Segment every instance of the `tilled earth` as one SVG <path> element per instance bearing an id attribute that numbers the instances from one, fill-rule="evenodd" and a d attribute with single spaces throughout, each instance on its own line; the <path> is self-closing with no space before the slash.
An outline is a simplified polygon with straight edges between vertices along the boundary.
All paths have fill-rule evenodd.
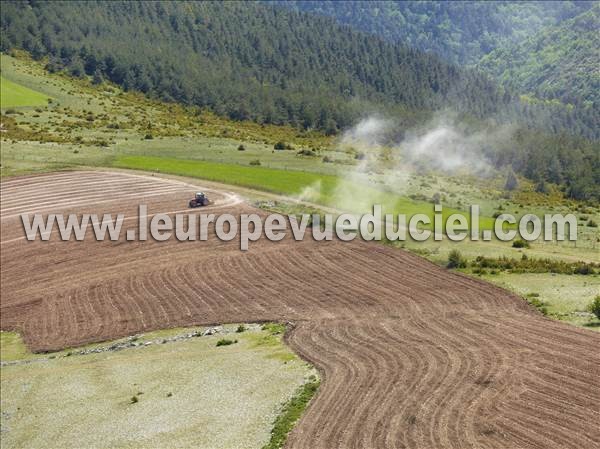
<path id="1" fill-rule="evenodd" d="M 95 171 L 71 172 L 16 178 L 1 183 L 1 329 L 21 331 L 31 350 L 47 351 L 168 327 L 230 322 L 285 321 L 293 323 L 287 339 L 292 348 L 322 371 L 323 381 L 319 392 L 288 439 L 288 448 L 600 448 L 600 334 L 545 319 L 519 298 L 492 285 L 446 271 L 410 253 L 375 243 L 283 239 L 279 242 L 251 242 L 249 252 L 239 251 L 239 241 L 219 242 L 211 228 L 208 241 L 124 241 L 95 241 L 89 233 L 85 241 L 61 242 L 55 232 L 48 241 L 26 241 L 20 213 L 124 213 L 126 229 L 137 229 L 137 205 L 146 203 L 150 214 L 183 212 L 196 186 L 157 177 Z M 206 191 L 213 202 L 198 213 L 263 213 L 228 192 Z"/>

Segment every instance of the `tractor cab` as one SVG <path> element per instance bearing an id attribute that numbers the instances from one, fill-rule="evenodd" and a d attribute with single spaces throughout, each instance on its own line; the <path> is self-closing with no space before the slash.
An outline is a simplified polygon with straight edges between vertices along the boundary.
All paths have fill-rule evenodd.
<path id="1" fill-rule="evenodd" d="M 189 207 L 192 208 L 205 206 L 209 204 L 209 201 L 207 197 L 204 192 L 196 192 L 195 197 L 189 201 Z"/>

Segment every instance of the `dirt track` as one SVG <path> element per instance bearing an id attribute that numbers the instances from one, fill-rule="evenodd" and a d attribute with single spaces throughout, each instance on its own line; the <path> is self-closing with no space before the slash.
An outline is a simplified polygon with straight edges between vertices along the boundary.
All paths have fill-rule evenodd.
<path id="1" fill-rule="evenodd" d="M 288 447 L 320 449 L 341 448 L 599 448 L 600 440 L 600 335 L 543 318 L 517 297 L 488 284 L 451 273 L 413 255 L 377 244 L 303 241 L 257 242 L 245 253 L 239 252 L 237 242 L 224 243 L 212 238 L 207 242 L 58 242 L 25 242 L 18 213 L 29 212 L 126 213 L 126 226 L 137 227 L 135 215 L 139 202 L 148 204 L 150 213 L 182 210 L 195 188 L 158 178 L 99 172 L 74 172 L 12 179 L 1 183 L 1 328 L 20 331 L 33 350 L 49 350 L 179 325 L 271 320 L 292 321 L 295 326 L 287 338 L 294 349 L 321 369 L 324 379 L 321 389 L 288 441 Z M 257 212 L 232 195 L 208 192 L 217 203 L 207 208 L 215 213 Z"/>

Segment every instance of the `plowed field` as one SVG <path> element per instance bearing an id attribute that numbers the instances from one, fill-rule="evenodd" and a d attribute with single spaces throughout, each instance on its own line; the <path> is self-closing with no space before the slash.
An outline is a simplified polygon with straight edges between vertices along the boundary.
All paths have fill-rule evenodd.
<path id="1" fill-rule="evenodd" d="M 49 241 L 26 242 L 19 213 L 125 213 L 125 227 L 137 228 L 137 204 L 147 203 L 150 213 L 182 211 L 197 187 L 156 177 L 102 172 L 70 172 L 10 179 L 1 183 L 1 329 L 18 330 L 32 350 L 52 350 L 166 327 L 229 322 L 288 321 L 294 324 L 286 339 L 296 352 L 322 370 L 322 387 L 288 440 L 287 447 L 318 449 L 345 448 L 600 448 L 600 335 L 544 318 L 519 298 L 489 284 L 452 273 L 407 252 L 365 242 L 268 241 L 252 242 L 248 252 L 240 252 L 238 242 L 219 242 L 214 236 L 205 242 L 133 242 L 59 241 L 55 236 Z M 201 212 L 260 213 L 231 194 L 207 191 L 214 203 Z"/>

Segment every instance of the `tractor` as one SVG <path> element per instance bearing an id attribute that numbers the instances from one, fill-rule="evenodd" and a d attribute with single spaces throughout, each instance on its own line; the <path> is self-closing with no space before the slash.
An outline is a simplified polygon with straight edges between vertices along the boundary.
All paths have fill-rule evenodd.
<path id="1" fill-rule="evenodd" d="M 201 207 L 209 205 L 209 200 L 206 196 L 204 192 L 197 192 L 194 198 L 189 201 L 189 207 L 192 208 Z"/>

